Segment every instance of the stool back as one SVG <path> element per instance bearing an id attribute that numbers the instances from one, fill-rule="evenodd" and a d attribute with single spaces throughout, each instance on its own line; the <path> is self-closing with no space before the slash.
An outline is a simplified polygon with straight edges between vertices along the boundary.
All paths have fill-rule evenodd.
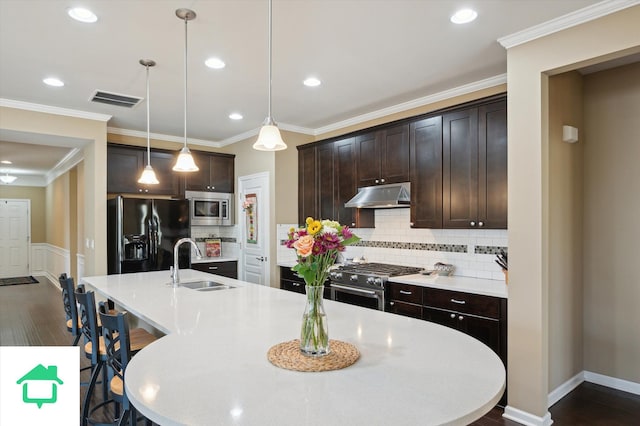
<path id="1" fill-rule="evenodd" d="M 104 302 L 99 302 L 99 314 L 102 324 L 102 331 L 105 343 L 107 358 L 106 362 L 109 368 L 110 373 L 119 378 L 124 384 L 124 372 L 131 358 L 131 346 L 127 312 L 118 312 L 116 315 L 108 313 L 108 308 Z"/>
<path id="2" fill-rule="evenodd" d="M 77 337 L 81 335 L 78 323 L 78 312 L 75 295 L 75 286 L 73 277 L 67 277 L 66 273 L 60 274 L 59 280 L 62 290 L 62 296 L 65 315 L 67 322 L 71 324 L 71 332 L 72 336 Z M 77 343 L 77 338 L 75 343 Z"/>
<path id="3" fill-rule="evenodd" d="M 90 356 L 92 365 L 97 364 L 100 358 L 100 348 L 99 344 L 100 330 L 97 323 L 96 307 L 95 300 L 95 295 L 93 291 L 85 292 L 85 287 L 81 284 L 77 288 L 75 292 L 75 296 L 80 308 L 80 321 L 82 325 L 81 330 L 86 342 L 91 342 L 92 351 Z"/>

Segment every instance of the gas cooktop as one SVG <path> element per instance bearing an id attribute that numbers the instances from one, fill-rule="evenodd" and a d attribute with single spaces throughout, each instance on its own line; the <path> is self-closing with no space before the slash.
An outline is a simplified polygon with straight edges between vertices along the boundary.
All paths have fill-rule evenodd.
<path id="1" fill-rule="evenodd" d="M 371 263 L 358 263 L 341 265 L 333 271 L 354 274 L 371 275 L 386 276 L 388 277 L 417 274 L 424 269 L 422 268 L 388 264 L 369 262 Z"/>

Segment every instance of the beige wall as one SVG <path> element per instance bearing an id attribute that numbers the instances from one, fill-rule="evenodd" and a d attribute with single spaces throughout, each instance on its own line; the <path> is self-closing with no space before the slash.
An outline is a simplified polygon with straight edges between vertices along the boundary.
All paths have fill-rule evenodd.
<path id="1" fill-rule="evenodd" d="M 46 187 L 46 203 L 47 207 L 46 218 L 46 242 L 51 245 L 69 250 L 70 248 L 70 219 L 69 204 L 70 200 L 69 187 L 69 171 L 56 179 Z"/>
<path id="2" fill-rule="evenodd" d="M 45 187 L 28 187 L 12 185 L 0 185 L 0 199 L 27 199 L 31 200 L 31 243 L 46 243 L 46 221 L 45 214 L 46 210 L 45 191 Z"/>
<path id="3" fill-rule="evenodd" d="M 0 107 L 0 128 L 10 130 L 70 137 L 86 140 L 86 144 L 83 149 L 84 169 L 91 172 L 84 174 L 84 229 L 85 237 L 94 241 L 94 248 L 85 249 L 85 274 L 90 275 L 101 275 L 106 274 L 106 199 L 104 195 L 106 191 L 106 121 L 78 118 L 5 107 Z M 59 238 L 52 236 L 55 240 Z"/>
<path id="4" fill-rule="evenodd" d="M 640 31 L 636 30 L 640 18 L 640 5 L 507 49 L 508 74 L 509 204 L 509 279 L 508 376 L 509 406 L 543 418 L 548 414 L 547 401 L 549 374 L 549 293 L 549 183 L 548 74 L 574 69 L 587 63 L 640 51 Z"/>
<path id="5" fill-rule="evenodd" d="M 576 70 L 549 78 L 549 250 L 548 254 L 549 270 L 549 390 L 553 390 L 583 370 L 583 282 L 582 278 L 583 222 L 583 165 L 584 133 L 582 111 L 582 77 Z M 562 125 L 570 125 L 578 128 L 582 138 L 579 143 L 570 144 L 562 141 Z"/>
<path id="6" fill-rule="evenodd" d="M 84 162 L 80 162 L 77 166 L 77 184 L 76 188 L 77 200 L 77 244 L 77 253 L 83 255 L 84 255 L 84 211 L 85 209 L 84 204 L 85 200 L 84 191 Z"/>
<path id="7" fill-rule="evenodd" d="M 584 76 L 584 113 L 585 187 L 584 220 L 585 247 L 584 252 L 585 318 L 585 370 L 613 377 L 640 383 L 640 281 L 638 274 L 638 244 L 640 240 L 640 171 L 638 164 L 640 157 L 640 63 Z"/>

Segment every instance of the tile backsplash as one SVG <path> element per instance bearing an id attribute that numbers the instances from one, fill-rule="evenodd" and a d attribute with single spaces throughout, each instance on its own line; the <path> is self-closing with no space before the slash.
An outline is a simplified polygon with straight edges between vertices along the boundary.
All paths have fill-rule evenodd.
<path id="1" fill-rule="evenodd" d="M 422 267 L 433 270 L 433 265 L 438 262 L 453 264 L 455 268 L 453 275 L 499 280 L 504 280 L 504 275 L 498 265 L 494 262 L 495 256 L 501 249 L 508 250 L 507 230 L 469 229 L 412 229 L 409 225 L 410 219 L 408 207 L 395 209 L 379 209 L 375 211 L 375 229 L 354 229 L 354 232 L 362 239 L 358 245 L 348 247 L 344 254 L 345 258 L 364 257 L 368 261 Z M 295 262 L 296 258 L 293 250 L 279 244 L 277 254 L 279 263 Z M 277 226 L 277 236 L 280 242 L 286 240 L 289 229 L 297 224 L 282 224 Z"/>
<path id="2" fill-rule="evenodd" d="M 237 236 L 238 231 L 237 226 L 191 226 L 191 238 L 193 238 L 204 256 L 205 240 L 209 238 L 221 238 L 221 257 L 228 258 L 238 258 L 240 254 L 240 245 Z M 192 250 L 192 259 L 195 259 L 195 254 Z"/>

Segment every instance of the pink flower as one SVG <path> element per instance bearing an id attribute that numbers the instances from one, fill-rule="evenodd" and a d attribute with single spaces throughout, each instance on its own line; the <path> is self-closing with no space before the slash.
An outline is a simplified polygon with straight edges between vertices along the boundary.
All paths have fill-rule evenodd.
<path id="1" fill-rule="evenodd" d="M 296 249 L 297 255 L 304 258 L 308 256 L 312 253 L 312 249 L 314 248 L 314 240 L 313 236 L 309 235 L 302 236 L 296 241 L 291 245 Z"/>

